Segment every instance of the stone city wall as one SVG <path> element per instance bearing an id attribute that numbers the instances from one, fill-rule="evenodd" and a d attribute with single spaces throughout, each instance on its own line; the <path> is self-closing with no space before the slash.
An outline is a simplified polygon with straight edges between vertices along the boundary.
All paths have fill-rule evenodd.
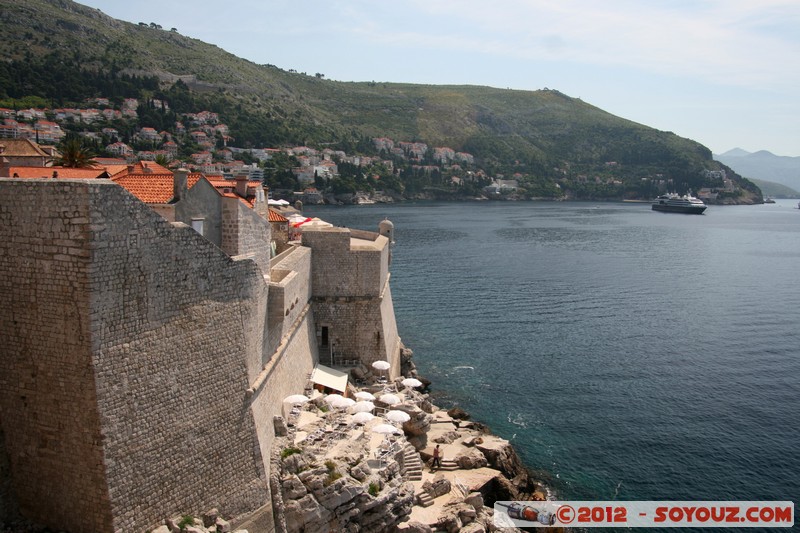
<path id="1" fill-rule="evenodd" d="M 185 225 L 171 225 L 115 184 L 103 181 L 5 181 L 0 184 L 2 295 L 10 304 L 0 309 L 0 334 L 8 353 L 0 394 L 13 489 L 21 511 L 36 522 L 73 531 L 139 531 L 159 525 L 166 516 L 217 507 L 231 517 L 257 508 L 268 501 L 265 469 L 246 391 L 249 385 L 248 368 L 262 365 L 264 357 L 268 289 L 262 272 L 253 260 L 233 260 Z"/>
<path id="2" fill-rule="evenodd" d="M 362 232 L 371 236 L 376 240 L 359 239 L 351 242 L 351 230 L 344 228 L 332 228 L 312 229 L 303 229 L 302 244 L 313 249 L 312 270 L 312 289 L 314 297 L 378 297 L 383 289 L 388 273 L 388 238 L 367 232 Z"/>
<path id="3" fill-rule="evenodd" d="M 0 416 L 11 474 L 10 490 L 16 497 L 15 505 L 22 514 L 48 525 L 75 531 L 113 531 L 110 498 L 105 481 L 104 437 L 97 405 L 90 326 L 91 240 L 91 193 L 86 184 L 59 180 L 0 180 L 0 302 L 0 340 L 3 370 L 0 374 Z"/>
<path id="4" fill-rule="evenodd" d="M 4 371 L 0 376 L 0 470 L 11 470 L 10 482 L 0 485 L 0 518 L 18 511 L 39 524 L 77 533 L 103 531 L 143 531 L 159 525 L 165 517 L 217 508 L 223 515 L 238 516 L 268 504 L 269 450 L 274 437 L 273 416 L 283 414 L 283 397 L 302 392 L 317 359 L 318 324 L 329 323 L 332 334 L 363 360 L 389 359 L 397 373 L 399 344 L 388 282 L 389 240 L 376 234 L 338 229 L 304 231 L 304 246 L 273 259 L 270 277 L 269 224 L 235 199 L 222 198 L 221 220 L 222 251 L 185 224 L 168 222 L 116 184 L 103 180 L 0 180 L 0 333 Z"/>
<path id="5" fill-rule="evenodd" d="M 160 523 L 167 513 L 198 513 L 217 506 L 223 514 L 234 516 L 259 507 L 267 500 L 266 477 L 258 450 L 253 420 L 247 411 L 248 368 L 262 363 L 268 286 L 254 261 L 233 260 L 186 225 L 167 223 L 122 189 L 107 187 L 93 195 L 93 227 L 92 326 L 98 399 L 105 438 L 104 451 L 109 465 L 107 476 L 117 530 L 131 531 Z"/>
<path id="6" fill-rule="evenodd" d="M 295 324 L 298 318 L 311 299 L 311 249 L 303 247 L 295 246 L 291 251 L 278 257 L 279 261 L 273 260 L 270 275 L 270 290 L 268 310 L 269 324 L 269 353 L 273 355 L 281 341 Z"/>
<path id="7" fill-rule="evenodd" d="M 368 366 L 376 360 L 388 360 L 393 366 L 391 375 L 399 375 L 399 358 L 400 342 L 394 318 L 391 295 L 388 284 L 382 298 L 368 299 L 315 299 L 313 305 L 315 319 L 317 323 L 329 326 L 331 341 L 338 356 L 347 359 L 358 359 Z M 326 356 L 320 354 L 321 363 L 326 364 Z"/>
<path id="8" fill-rule="evenodd" d="M 265 467 L 269 469 L 270 448 L 274 437 L 273 417 L 277 415 L 284 416 L 283 407 L 283 399 L 290 395 L 303 393 L 310 374 L 315 366 L 317 349 L 314 331 L 314 319 L 308 304 L 295 324 L 289 331 L 261 374 L 251 386 L 252 394 L 251 407 L 260 445 L 261 454 L 265 461 Z"/>

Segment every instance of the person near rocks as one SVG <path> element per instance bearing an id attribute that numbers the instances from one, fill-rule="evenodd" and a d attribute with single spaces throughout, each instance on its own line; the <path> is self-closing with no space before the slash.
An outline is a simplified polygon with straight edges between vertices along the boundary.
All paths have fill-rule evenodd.
<path id="1" fill-rule="evenodd" d="M 437 467 L 441 468 L 440 457 L 440 448 L 438 443 L 434 448 L 433 453 L 433 458 L 431 468 L 432 471 L 435 467 Z"/>

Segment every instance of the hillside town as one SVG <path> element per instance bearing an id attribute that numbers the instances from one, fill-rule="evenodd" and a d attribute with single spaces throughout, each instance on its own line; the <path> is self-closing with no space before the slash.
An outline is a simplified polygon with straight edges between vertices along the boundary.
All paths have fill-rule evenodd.
<path id="1" fill-rule="evenodd" d="M 608 161 L 594 170 L 578 169 L 566 162 L 547 170 L 547 178 L 521 166 L 513 173 L 488 172 L 477 163 L 474 155 L 445 146 L 430 146 L 424 142 L 375 137 L 362 144 L 359 154 L 332 147 L 289 146 L 269 147 L 238 146 L 235 134 L 218 113 L 206 110 L 174 114 L 167 100 L 153 97 L 144 99 L 95 97 L 85 99 L 80 106 L 59 108 L 37 107 L 18 109 L 0 107 L 0 139 L 30 140 L 48 155 L 37 166 L 58 168 L 60 156 L 58 149 L 69 138 L 77 139 L 92 157 L 92 168 L 108 172 L 112 178 L 128 165 L 154 163 L 166 171 L 186 168 L 216 182 L 221 189 L 236 189 L 231 180 L 243 176 L 267 186 L 268 197 L 307 204 L 337 204 L 389 202 L 410 198 L 470 199 L 550 199 L 561 200 L 585 197 L 601 199 L 647 199 L 656 193 L 673 190 L 675 185 L 670 177 L 659 172 L 637 179 L 635 184 L 625 177 L 625 169 L 617 161 Z M 702 170 L 700 178 L 711 185 L 694 191 L 707 203 L 723 203 L 736 200 L 743 192 L 724 170 Z M 155 123 L 153 116 L 175 118 L 174 122 L 158 129 L 146 124 Z M 0 170 L 0 176 L 13 176 L 13 172 Z M 6 145 L 4 157 L 12 156 Z"/>
<path id="2" fill-rule="evenodd" d="M 222 122 L 218 113 L 205 110 L 181 115 L 171 128 L 159 131 L 152 127 L 140 125 L 138 110 L 144 106 L 161 111 L 170 110 L 169 103 L 163 100 L 152 98 L 144 102 L 134 98 L 125 98 L 116 108 L 109 98 L 86 98 L 84 107 L 56 108 L 0 109 L 0 139 L 27 139 L 33 141 L 53 159 L 41 166 L 51 166 L 57 157 L 54 146 L 64 141 L 69 134 L 76 135 L 96 152 L 95 168 L 115 167 L 142 162 L 156 162 L 164 168 L 173 169 L 184 167 L 213 179 L 232 179 L 243 174 L 253 181 L 265 181 L 265 171 L 284 171 L 294 179 L 295 187 L 277 187 L 284 197 L 290 194 L 307 203 L 322 203 L 322 194 L 316 188 L 340 177 L 339 165 L 346 164 L 367 177 L 380 196 L 391 201 L 390 197 L 381 195 L 380 178 L 399 174 L 396 161 L 408 162 L 412 172 L 427 175 L 448 173 L 450 186 L 461 186 L 465 180 L 490 183 L 484 171 L 474 170 L 475 160 L 474 155 L 447 147 L 431 147 L 421 142 L 396 141 L 385 137 L 371 139 L 376 155 L 349 154 L 344 151 L 327 148 L 321 150 L 306 146 L 238 148 L 228 126 Z M 366 201 L 366 191 L 351 191 L 359 193 L 356 201 Z M 268 162 L 282 159 L 282 165 L 278 168 Z M 120 122 L 129 126 L 123 131 L 119 126 Z"/>

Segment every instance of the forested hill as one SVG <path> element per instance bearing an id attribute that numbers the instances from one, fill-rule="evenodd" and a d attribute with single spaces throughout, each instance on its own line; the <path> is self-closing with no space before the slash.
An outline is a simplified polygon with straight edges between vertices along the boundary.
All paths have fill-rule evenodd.
<path id="1" fill-rule="evenodd" d="M 5 60 L 0 66 L 0 99 L 18 99 L 28 96 L 42 97 L 54 108 L 94 96 L 121 97 L 163 96 L 176 112 L 198 111 L 197 105 L 216 111 L 229 126 L 238 146 L 251 147 L 290 145 L 337 146 L 347 151 L 368 150 L 370 137 L 387 137 L 400 141 L 418 141 L 474 154 L 476 165 L 490 176 L 498 173 L 560 184 L 561 190 L 572 188 L 574 197 L 650 197 L 659 181 L 676 190 L 718 185 L 701 176 L 702 171 L 725 168 L 699 143 L 617 117 L 556 90 L 520 91 L 477 86 L 437 86 L 372 82 L 352 83 L 326 80 L 322 74 L 298 73 L 237 58 L 218 47 L 180 34 L 178 28 L 162 28 L 146 21 L 120 22 L 95 9 L 67 0 L 2 0 L 0 52 Z M 742 202 L 761 198 L 757 187 L 726 169 L 742 189 Z"/>

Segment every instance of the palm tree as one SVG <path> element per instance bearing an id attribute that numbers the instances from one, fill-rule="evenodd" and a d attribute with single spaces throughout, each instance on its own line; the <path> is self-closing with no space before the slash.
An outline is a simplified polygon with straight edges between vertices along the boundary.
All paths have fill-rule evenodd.
<path id="1" fill-rule="evenodd" d="M 155 158 L 155 163 L 156 163 L 164 167 L 168 166 L 170 162 L 171 157 L 170 159 L 167 155 L 162 154 L 158 154 Z"/>
<path id="2" fill-rule="evenodd" d="M 85 146 L 79 138 L 75 137 L 71 137 L 65 141 L 61 150 L 61 157 L 55 161 L 55 165 L 72 168 L 86 168 L 91 167 L 97 163 L 92 159 L 95 155 L 89 147 Z"/>

